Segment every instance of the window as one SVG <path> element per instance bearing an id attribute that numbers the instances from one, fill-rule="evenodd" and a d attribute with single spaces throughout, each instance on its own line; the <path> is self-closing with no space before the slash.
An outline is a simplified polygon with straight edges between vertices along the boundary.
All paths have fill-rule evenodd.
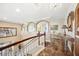
<path id="1" fill-rule="evenodd" d="M 42 21 L 38 23 L 37 26 L 37 31 L 44 32 L 48 32 L 48 27 L 49 29 L 48 24 L 48 22 L 44 21 Z"/>
<path id="2" fill-rule="evenodd" d="M 35 23 L 31 22 L 29 24 L 28 22 L 27 31 L 30 32 L 35 32 L 36 31 L 36 27 Z"/>

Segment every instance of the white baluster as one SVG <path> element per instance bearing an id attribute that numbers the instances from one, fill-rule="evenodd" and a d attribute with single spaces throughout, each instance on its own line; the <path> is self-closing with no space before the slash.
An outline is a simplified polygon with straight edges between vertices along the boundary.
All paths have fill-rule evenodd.
<path id="1" fill-rule="evenodd" d="M 2 56 L 2 51 L 0 51 L 0 56 Z"/>

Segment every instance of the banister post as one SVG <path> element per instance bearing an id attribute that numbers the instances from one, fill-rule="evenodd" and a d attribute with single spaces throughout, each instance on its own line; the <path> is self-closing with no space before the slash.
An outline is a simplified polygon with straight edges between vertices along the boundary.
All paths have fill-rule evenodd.
<path id="1" fill-rule="evenodd" d="M 2 51 L 0 51 L 0 56 L 2 56 Z"/>
<path id="2" fill-rule="evenodd" d="M 38 45 L 40 45 L 40 31 L 39 30 L 37 35 L 38 37 Z"/>
<path id="3" fill-rule="evenodd" d="M 44 47 L 46 47 L 46 33 L 44 31 Z"/>
<path id="4" fill-rule="evenodd" d="M 72 45 L 71 48 L 73 57 L 74 55 L 74 47 L 75 49 L 74 44 L 74 38 L 71 38 Z"/>

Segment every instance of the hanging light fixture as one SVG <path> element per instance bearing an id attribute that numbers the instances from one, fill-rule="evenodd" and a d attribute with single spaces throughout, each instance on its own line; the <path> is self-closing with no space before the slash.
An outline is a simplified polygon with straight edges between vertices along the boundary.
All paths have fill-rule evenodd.
<path id="1" fill-rule="evenodd" d="M 49 4 L 51 8 L 52 7 L 53 8 L 62 6 L 62 4 L 60 3 L 51 3 Z"/>
<path id="2" fill-rule="evenodd" d="M 20 12 L 20 9 L 18 8 L 17 7 L 16 12 Z"/>
<path id="3" fill-rule="evenodd" d="M 62 5 L 62 3 L 48 3 L 48 6 L 52 8 L 61 7 Z M 39 7 L 44 5 L 45 4 L 35 3 L 34 4 L 34 5 Z"/>

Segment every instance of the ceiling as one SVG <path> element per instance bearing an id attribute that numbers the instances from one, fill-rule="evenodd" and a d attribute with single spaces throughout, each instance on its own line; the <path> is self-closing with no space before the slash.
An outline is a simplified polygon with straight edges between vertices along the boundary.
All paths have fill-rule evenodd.
<path id="1" fill-rule="evenodd" d="M 48 18 L 47 17 L 57 21 L 60 21 L 61 19 L 61 21 L 65 19 L 67 14 L 69 10 L 73 10 L 74 6 L 76 6 L 76 4 L 71 3 L 67 3 L 57 4 L 55 7 L 53 3 L 49 4 L 50 3 L 0 3 L 0 20 L 13 22 L 20 23 L 24 23 L 28 21 L 36 21 L 40 20 L 44 18 Z"/>

